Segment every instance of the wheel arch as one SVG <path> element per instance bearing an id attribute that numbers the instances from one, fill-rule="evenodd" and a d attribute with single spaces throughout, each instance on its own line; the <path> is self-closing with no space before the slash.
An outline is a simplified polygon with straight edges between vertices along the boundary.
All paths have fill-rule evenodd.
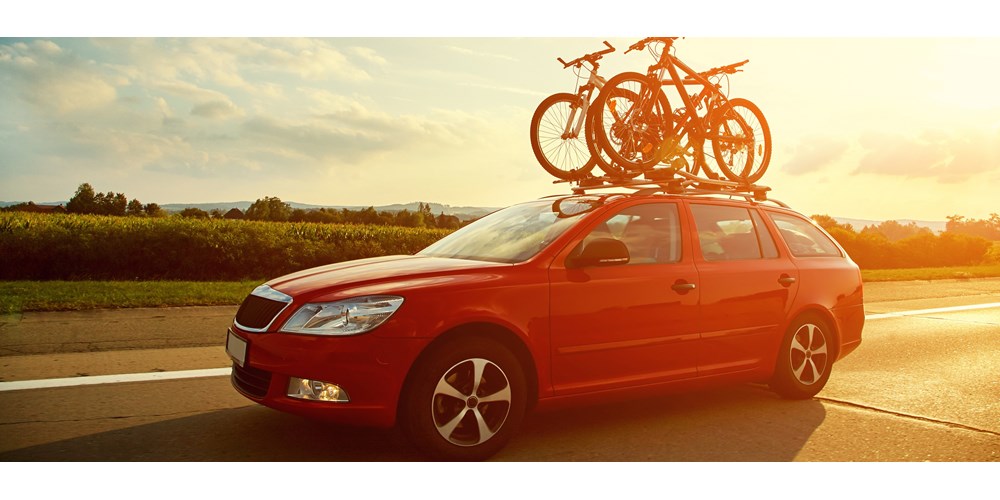
<path id="1" fill-rule="evenodd" d="M 529 349 L 521 337 L 506 327 L 491 322 L 473 322 L 456 326 L 440 334 L 420 352 L 408 371 L 398 397 L 399 401 L 397 405 L 397 420 L 402 406 L 401 402 L 413 382 L 413 375 L 417 367 L 442 346 L 457 341 L 478 338 L 487 338 L 499 343 L 511 351 L 521 365 L 528 387 L 527 406 L 529 410 L 535 406 L 538 400 L 539 386 L 537 367 Z"/>

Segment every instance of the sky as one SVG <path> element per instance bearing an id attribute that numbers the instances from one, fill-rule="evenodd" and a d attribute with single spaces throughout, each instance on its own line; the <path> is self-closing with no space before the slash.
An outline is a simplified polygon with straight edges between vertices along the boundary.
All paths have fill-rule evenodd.
<path id="1" fill-rule="evenodd" d="M 425 201 L 460 206 L 502 206 L 570 190 L 541 169 L 531 151 L 527 130 L 535 107 L 550 93 L 575 91 L 577 76 L 556 62 L 600 49 L 605 39 L 620 50 L 604 59 L 600 74 L 608 77 L 623 71 L 642 71 L 654 61 L 646 52 L 623 53 L 629 44 L 652 33 L 574 36 L 532 25 L 517 36 L 463 29 L 422 31 L 398 24 L 392 27 L 333 30 L 316 39 L 264 28 L 264 37 L 209 36 L 200 29 L 177 36 L 156 26 L 109 33 L 64 28 L 60 37 L 29 36 L 49 29 L 0 29 L 0 34 L 16 33 L 19 37 L 0 40 L 0 201 L 66 201 L 83 182 L 148 203 L 199 203 L 252 200 L 267 196 L 316 205 L 379 205 Z M 759 29 L 754 31 L 707 29 L 676 41 L 676 56 L 698 70 L 749 59 L 744 71 L 729 78 L 729 96 L 748 98 L 760 107 L 769 123 L 774 147 L 770 167 L 760 183 L 772 187 L 771 195 L 803 213 L 876 220 L 899 219 L 940 220 L 955 214 L 981 219 L 1000 211 L 994 186 L 1000 186 L 1000 94 L 991 90 L 1000 77 L 1000 39 L 974 29 L 974 37 L 960 37 L 962 29 L 926 37 L 917 30 L 886 36 L 867 28 L 853 34 Z"/>

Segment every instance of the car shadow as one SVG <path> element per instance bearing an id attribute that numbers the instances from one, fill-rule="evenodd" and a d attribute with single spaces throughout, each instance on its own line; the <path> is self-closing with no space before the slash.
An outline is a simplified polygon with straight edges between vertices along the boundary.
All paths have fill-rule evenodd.
<path id="1" fill-rule="evenodd" d="M 495 459 L 518 461 L 667 461 L 690 462 L 723 461 L 727 462 L 750 461 L 793 461 L 826 417 L 825 407 L 815 399 L 795 401 L 783 400 L 764 387 L 749 384 L 654 398 L 639 399 L 536 414 L 527 420 L 520 433 Z"/>
<path id="2" fill-rule="evenodd" d="M 823 405 L 816 400 L 783 401 L 757 386 L 746 385 L 700 392 L 531 414 L 510 444 L 492 459 L 502 461 L 792 461 L 825 417 Z M 396 428 L 389 430 L 335 426 L 257 406 L 245 406 L 133 426 L 0 453 L 0 461 L 273 461 L 425 461 Z"/>

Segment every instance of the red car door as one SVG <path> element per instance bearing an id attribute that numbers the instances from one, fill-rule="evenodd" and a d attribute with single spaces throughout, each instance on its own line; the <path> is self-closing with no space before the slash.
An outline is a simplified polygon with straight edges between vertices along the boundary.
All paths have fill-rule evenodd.
<path id="1" fill-rule="evenodd" d="M 592 224 L 580 239 L 570 244 L 550 267 L 551 310 L 552 380 L 556 394 L 561 395 L 654 383 L 693 377 L 697 374 L 696 344 L 698 339 L 697 324 L 700 287 L 689 240 L 683 237 L 687 224 L 682 205 L 675 202 L 650 202 L 628 205 Z M 591 242 L 603 237 L 623 241 L 629 249 L 630 263 L 601 267 L 567 268 L 567 258 Z"/>
<path id="2" fill-rule="evenodd" d="M 691 224 L 695 229 L 695 261 L 700 278 L 701 320 L 701 341 L 699 345 L 699 376 L 708 376 L 757 369 L 767 370 L 762 365 L 762 360 L 771 359 L 783 336 L 781 329 L 797 289 L 798 271 L 787 256 L 779 254 L 771 234 L 756 208 L 722 202 L 689 202 Z"/>

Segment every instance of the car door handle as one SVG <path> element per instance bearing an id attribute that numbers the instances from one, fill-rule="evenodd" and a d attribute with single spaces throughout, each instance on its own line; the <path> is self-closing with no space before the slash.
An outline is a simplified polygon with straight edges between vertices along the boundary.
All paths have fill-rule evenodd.
<path id="1" fill-rule="evenodd" d="M 680 280 L 674 284 L 670 287 L 676 292 L 680 294 L 684 294 L 692 290 L 696 289 L 696 284 L 687 282 L 682 280 Z"/>
<path id="2" fill-rule="evenodd" d="M 797 281 L 796 278 L 790 276 L 786 274 L 784 274 L 779 277 L 778 282 L 783 286 L 788 287 Z"/>

